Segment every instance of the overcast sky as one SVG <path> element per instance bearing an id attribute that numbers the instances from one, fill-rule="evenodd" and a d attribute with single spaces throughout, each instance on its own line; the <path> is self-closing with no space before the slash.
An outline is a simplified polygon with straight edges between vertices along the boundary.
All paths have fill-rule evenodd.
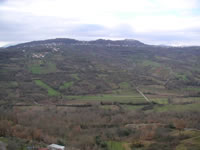
<path id="1" fill-rule="evenodd" d="M 190 45 L 200 45 L 200 0 L 0 0 L 0 46 L 4 45 L 29 41 L 56 38 L 75 38 L 81 40 L 92 40 L 100 38 L 111 39 L 136 39 L 149 44 L 166 44 L 173 45 L 171 44 Z"/>

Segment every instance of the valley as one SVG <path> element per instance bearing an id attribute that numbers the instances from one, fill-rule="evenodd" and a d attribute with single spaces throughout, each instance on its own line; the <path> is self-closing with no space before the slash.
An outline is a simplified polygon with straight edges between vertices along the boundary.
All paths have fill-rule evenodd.
<path id="1" fill-rule="evenodd" d="M 165 150 L 194 150 L 200 148 L 199 142 L 200 130 L 199 126 L 200 102 L 200 47 L 168 47 L 148 45 L 136 40 L 122 40 L 114 41 L 101 39 L 93 41 L 80 41 L 72 39 L 51 39 L 53 40 L 36 41 L 0 49 L 0 141 L 7 143 L 15 140 L 16 150 L 27 150 L 28 145 L 36 145 L 42 147 L 49 144 L 54 143 L 65 145 L 72 149 L 91 150 L 154 150 L 157 148 Z"/>

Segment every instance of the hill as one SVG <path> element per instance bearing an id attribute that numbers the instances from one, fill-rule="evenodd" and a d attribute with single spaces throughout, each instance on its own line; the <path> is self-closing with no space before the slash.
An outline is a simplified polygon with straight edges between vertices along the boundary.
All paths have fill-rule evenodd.
<path id="1" fill-rule="evenodd" d="M 155 150 L 157 149 L 170 150 L 174 149 L 181 150 L 199 149 L 200 135 L 200 121 L 199 117 L 200 113 L 200 47 L 172 47 L 148 45 L 136 40 L 120 40 L 116 41 L 99 39 L 94 41 L 80 41 L 72 39 L 51 39 L 49 40 L 29 42 L 6 48 L 0 50 L 0 142 L 4 145 L 11 145 L 12 149 L 20 150 L 21 149 L 27 150 L 31 147 L 46 147 L 50 144 L 54 143 L 65 145 L 68 149 L 101 150 L 128 150 L 132 149 L 143 150 Z"/>
<path id="2" fill-rule="evenodd" d="M 151 46 L 135 40 L 122 40 L 114 41 L 101 39 L 94 41 L 80 41 L 72 39 L 50 39 L 52 40 L 37 41 L 21 44 L 3 49 L 0 53 L 0 65 L 1 99 L 6 100 L 22 100 L 43 99 L 55 97 L 58 99 L 70 99 L 74 96 L 106 94 L 123 94 L 136 92 L 136 87 L 138 87 L 148 94 L 160 96 L 164 91 L 167 99 L 171 92 L 176 96 L 199 96 L 200 78 L 199 62 L 200 60 L 200 47 L 187 47 L 183 48 Z"/>

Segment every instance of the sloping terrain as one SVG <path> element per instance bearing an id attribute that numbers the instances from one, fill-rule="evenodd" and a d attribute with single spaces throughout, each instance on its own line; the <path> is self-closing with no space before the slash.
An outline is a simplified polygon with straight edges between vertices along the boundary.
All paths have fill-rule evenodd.
<path id="1" fill-rule="evenodd" d="M 0 139 L 4 144 L 0 143 L 3 147 L 11 145 L 11 149 L 22 150 L 27 150 L 31 147 L 45 147 L 49 144 L 56 143 L 62 145 L 66 145 L 68 149 L 93 150 L 174 150 L 192 150 L 199 149 L 200 123 L 199 115 L 200 99 L 200 47 L 166 47 L 147 45 L 135 40 L 125 40 L 113 41 L 109 40 L 83 41 L 79 41 L 71 39 L 51 39 L 53 40 L 37 41 L 21 44 L 6 48 L 0 49 Z"/>
<path id="2" fill-rule="evenodd" d="M 156 100 L 163 97 L 163 99 L 180 96 L 199 96 L 200 88 L 200 47 L 194 47 L 177 48 L 171 47 L 161 47 L 146 45 L 138 41 L 132 40 L 110 41 L 112 40 L 99 40 L 86 42 L 69 39 L 53 39 L 55 40 L 38 41 L 21 44 L 4 49 L 0 53 L 0 96 L 1 100 L 12 101 L 17 102 L 22 101 L 31 102 L 34 100 L 45 100 L 46 98 L 70 100 L 71 99 L 94 99 L 95 95 L 98 99 L 102 99 L 97 96 L 110 95 L 121 96 L 121 100 L 125 100 L 128 95 L 130 99 L 141 98 L 135 87 L 138 87 L 149 96 Z M 85 98 L 83 96 L 90 96 Z"/>

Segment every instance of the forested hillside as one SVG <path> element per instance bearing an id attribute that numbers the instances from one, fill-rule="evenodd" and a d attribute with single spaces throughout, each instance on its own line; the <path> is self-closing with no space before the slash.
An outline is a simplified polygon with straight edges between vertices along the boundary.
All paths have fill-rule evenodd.
<path id="1" fill-rule="evenodd" d="M 200 95 L 200 47 L 178 47 L 158 46 L 148 45 L 136 40 L 122 40 L 114 41 L 101 39 L 94 41 L 80 41 L 72 39 L 51 39 L 53 40 L 37 41 L 31 42 L 0 49 L 0 140 L 8 144 L 13 142 L 17 150 L 24 150 L 31 145 L 44 146 L 48 144 L 55 143 L 66 145 L 70 148 L 85 150 L 153 150 L 159 149 L 166 150 L 190 150 L 199 149 L 200 123 L 199 117 Z"/>
<path id="2" fill-rule="evenodd" d="M 21 100 L 28 102 L 35 98 L 42 99 L 56 97 L 56 99 L 71 99 L 71 96 L 109 94 L 122 94 L 126 91 L 134 92 L 137 86 L 143 89 L 149 94 L 159 94 L 160 90 L 164 90 L 169 93 L 173 91 L 177 92 L 177 94 L 188 96 L 195 96 L 199 94 L 200 78 L 200 47 L 184 47 L 184 48 L 149 46 L 137 41 L 126 40 L 118 41 L 100 40 L 88 42 L 84 42 L 70 39 L 56 39 L 54 40 L 50 40 L 26 43 L 4 49 L 0 53 L 0 65 L 1 99 L 6 101 Z"/>

